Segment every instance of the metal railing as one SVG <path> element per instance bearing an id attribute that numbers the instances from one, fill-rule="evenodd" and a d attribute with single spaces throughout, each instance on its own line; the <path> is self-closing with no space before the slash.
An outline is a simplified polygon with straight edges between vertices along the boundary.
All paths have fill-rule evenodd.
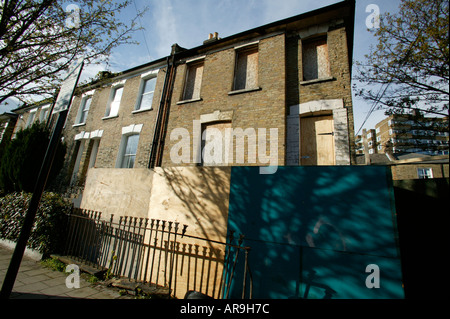
<path id="1" fill-rule="evenodd" d="M 241 297 L 252 298 L 252 279 L 248 259 L 250 247 L 242 246 L 244 235 L 234 238 L 234 232 L 230 232 L 225 243 L 187 234 L 187 225 L 165 220 L 120 216 L 118 222 L 114 221 L 113 214 L 107 221 L 101 218 L 102 212 L 78 209 L 75 208 L 69 216 L 66 245 L 64 254 L 88 265 L 104 270 L 111 276 L 126 278 L 130 280 L 148 284 L 152 286 L 168 288 L 168 294 L 175 297 L 183 296 L 189 290 L 197 291 L 217 299 L 229 298 L 231 290 L 236 294 L 235 289 L 232 284 L 235 280 L 237 271 L 243 272 L 242 279 Z M 239 283 L 233 283 L 237 288 Z"/>

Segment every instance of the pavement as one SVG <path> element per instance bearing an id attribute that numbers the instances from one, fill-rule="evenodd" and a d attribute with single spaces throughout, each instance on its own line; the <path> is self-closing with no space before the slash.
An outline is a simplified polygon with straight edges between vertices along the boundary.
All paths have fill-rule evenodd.
<path id="1" fill-rule="evenodd" d="M 133 299 L 135 296 L 127 295 L 120 295 L 119 289 L 105 286 L 98 283 L 89 283 L 86 276 L 80 276 L 80 288 L 68 288 L 66 285 L 67 274 L 43 266 L 37 258 L 24 255 L 10 298 L 11 299 Z M 13 253 L 13 248 L 0 245 L 0 286 L 2 285 Z"/>

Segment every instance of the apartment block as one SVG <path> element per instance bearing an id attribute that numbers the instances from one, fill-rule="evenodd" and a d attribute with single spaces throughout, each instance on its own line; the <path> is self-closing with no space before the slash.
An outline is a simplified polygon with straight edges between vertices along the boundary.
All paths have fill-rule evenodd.
<path id="1" fill-rule="evenodd" d="M 368 130 L 364 129 L 362 134 L 355 137 L 356 155 L 367 154 L 380 154 L 390 153 L 394 154 L 411 153 L 416 153 L 426 155 L 448 155 L 449 147 L 448 116 L 439 118 L 433 117 L 426 117 L 420 114 L 413 115 L 411 114 L 395 114 L 387 117 L 375 125 L 375 129 Z"/>
<path id="2" fill-rule="evenodd" d="M 449 147 L 448 117 L 440 118 L 436 118 L 426 117 L 420 114 L 412 115 L 400 115 L 394 114 L 377 123 L 375 127 L 376 134 L 377 150 L 380 153 L 385 153 L 390 150 L 393 153 L 419 153 L 429 155 L 448 155 Z"/>
<path id="3" fill-rule="evenodd" d="M 365 154 L 365 150 L 367 150 L 368 154 L 377 154 L 378 152 L 378 145 L 376 133 L 375 129 L 371 129 L 369 130 L 363 129 L 362 135 L 358 135 L 355 137 L 356 151 L 356 155 Z"/>

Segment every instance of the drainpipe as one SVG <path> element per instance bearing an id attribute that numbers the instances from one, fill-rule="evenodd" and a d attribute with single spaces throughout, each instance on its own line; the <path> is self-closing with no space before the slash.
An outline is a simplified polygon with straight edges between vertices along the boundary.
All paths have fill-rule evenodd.
<path id="1" fill-rule="evenodd" d="M 167 61 L 166 72 L 163 89 L 162 96 L 159 107 L 156 121 L 150 158 L 148 167 L 153 168 L 161 165 L 165 139 L 168 119 L 169 117 L 170 104 L 173 88 L 176 69 L 175 58 L 177 53 L 184 49 L 178 46 L 178 44 L 173 44 L 170 57 L 167 57 Z"/>
<path id="2" fill-rule="evenodd" d="M 155 126 L 152 141 L 152 145 L 150 154 L 150 158 L 148 166 L 148 168 L 153 168 L 155 167 L 157 144 L 158 144 L 160 128 L 160 121 L 161 113 L 164 103 L 167 88 L 167 84 L 170 64 L 169 56 L 167 57 L 166 72 L 164 82 L 163 89 L 160 102 L 158 109 Z"/>

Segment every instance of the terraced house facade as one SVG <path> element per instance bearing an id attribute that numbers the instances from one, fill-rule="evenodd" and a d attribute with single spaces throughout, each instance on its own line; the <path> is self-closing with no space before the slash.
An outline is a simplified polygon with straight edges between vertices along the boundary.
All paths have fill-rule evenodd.
<path id="1" fill-rule="evenodd" d="M 68 146 L 67 167 L 72 183 L 83 180 L 89 167 L 108 168 L 151 168 L 156 166 L 239 165 L 348 165 L 354 163 L 353 116 L 350 84 L 353 30 L 353 15 L 351 7 L 346 2 L 335 5 L 240 33 L 223 39 L 214 34 L 199 47 L 187 49 L 174 45 L 170 56 L 114 75 L 106 73 L 102 79 L 79 88 L 73 100 L 64 132 L 64 138 Z"/>
<path id="2" fill-rule="evenodd" d="M 63 171 L 62 188 L 69 186 L 83 186 L 90 168 L 114 169 L 118 168 L 150 170 L 156 167 L 245 166 L 350 165 L 355 164 L 353 109 L 351 93 L 351 70 L 354 17 L 354 2 L 344 1 L 339 3 L 223 38 L 214 33 L 198 47 L 187 50 L 174 43 L 169 56 L 118 73 L 102 72 L 98 79 L 77 88 L 63 132 L 63 139 L 68 147 Z M 36 121 L 53 123 L 51 100 L 17 109 L 18 119 L 15 131 L 30 126 Z"/>

